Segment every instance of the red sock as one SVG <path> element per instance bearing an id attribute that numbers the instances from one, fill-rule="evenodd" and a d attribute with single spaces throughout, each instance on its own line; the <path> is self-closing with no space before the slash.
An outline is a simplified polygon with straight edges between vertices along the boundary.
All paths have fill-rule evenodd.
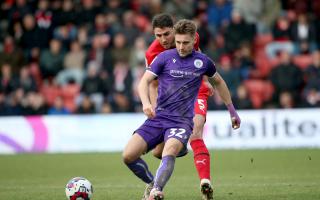
<path id="1" fill-rule="evenodd" d="M 190 144 L 193 150 L 194 156 L 194 163 L 198 173 L 200 180 L 203 179 L 207 179 L 211 180 L 210 175 L 210 155 L 206 146 L 205 145 L 204 141 L 201 139 L 197 139 L 192 141 L 191 140 Z"/>

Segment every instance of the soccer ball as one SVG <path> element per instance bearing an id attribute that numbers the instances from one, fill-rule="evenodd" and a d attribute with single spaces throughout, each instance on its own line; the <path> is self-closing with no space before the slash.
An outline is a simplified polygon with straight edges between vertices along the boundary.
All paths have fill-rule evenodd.
<path id="1" fill-rule="evenodd" d="M 90 200 L 92 196 L 93 192 L 93 188 L 92 185 L 86 178 L 82 177 L 76 177 L 74 178 L 73 178 L 67 183 L 65 191 L 67 196 L 68 200 Z"/>

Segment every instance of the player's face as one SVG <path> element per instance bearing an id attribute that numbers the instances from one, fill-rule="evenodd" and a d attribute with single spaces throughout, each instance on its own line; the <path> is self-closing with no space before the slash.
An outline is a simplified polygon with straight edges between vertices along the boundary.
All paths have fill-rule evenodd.
<path id="1" fill-rule="evenodd" d="M 176 47 L 178 52 L 181 57 L 184 57 L 190 54 L 192 51 L 194 47 L 195 41 L 195 37 L 193 37 L 189 34 L 176 34 L 175 37 L 175 41 Z"/>
<path id="2" fill-rule="evenodd" d="M 165 49 L 169 49 L 173 47 L 174 45 L 174 39 L 173 28 L 167 27 L 163 28 L 159 28 L 158 27 L 154 28 L 154 33 L 156 38 L 159 42 Z"/>

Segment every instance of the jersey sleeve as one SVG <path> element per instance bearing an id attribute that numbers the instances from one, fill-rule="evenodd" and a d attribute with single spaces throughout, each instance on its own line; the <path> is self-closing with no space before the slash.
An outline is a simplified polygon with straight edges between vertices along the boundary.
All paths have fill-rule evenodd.
<path id="1" fill-rule="evenodd" d="M 207 58 L 207 70 L 205 74 L 206 75 L 209 77 L 213 77 L 217 71 L 216 68 L 216 67 L 213 61 L 209 58 Z"/>
<path id="2" fill-rule="evenodd" d="M 164 53 L 160 53 L 159 55 L 155 57 L 147 69 L 149 71 L 155 75 L 158 76 L 162 71 L 164 67 L 165 63 L 165 57 Z"/>
<path id="3" fill-rule="evenodd" d="M 145 54 L 145 60 L 146 68 L 149 68 L 151 63 L 154 58 L 150 53 L 148 50 Z"/>

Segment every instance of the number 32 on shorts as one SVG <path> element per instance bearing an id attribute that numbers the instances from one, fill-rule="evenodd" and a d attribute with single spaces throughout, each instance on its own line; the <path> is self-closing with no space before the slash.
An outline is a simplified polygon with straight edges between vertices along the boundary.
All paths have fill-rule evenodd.
<path id="1" fill-rule="evenodd" d="M 185 132 L 186 134 L 186 130 L 182 128 L 171 128 L 170 131 L 170 135 L 169 133 L 168 138 L 172 137 L 173 136 L 180 137 L 178 138 L 184 139 L 186 137 Z"/>

